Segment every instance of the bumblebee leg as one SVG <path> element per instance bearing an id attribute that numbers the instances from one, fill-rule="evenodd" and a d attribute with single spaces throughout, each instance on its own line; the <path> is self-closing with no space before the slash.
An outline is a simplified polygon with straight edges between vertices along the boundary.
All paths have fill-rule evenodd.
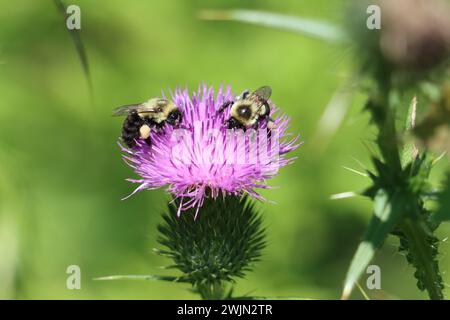
<path id="1" fill-rule="evenodd" d="M 162 129 L 164 125 L 164 122 L 160 123 L 158 123 L 149 118 L 146 118 L 144 123 L 152 129 L 156 129 L 156 131 L 158 131 Z"/>
<path id="2" fill-rule="evenodd" d="M 228 101 L 224 102 L 218 110 L 219 113 L 221 113 L 232 104 L 235 102 L 231 100 Z"/>
<path id="3" fill-rule="evenodd" d="M 227 125 L 228 129 L 241 129 L 245 131 L 246 129 L 246 127 L 244 126 L 236 120 L 233 118 L 231 118 L 227 120 Z"/>
<path id="4" fill-rule="evenodd" d="M 267 101 L 264 102 L 265 110 L 265 114 L 264 112 L 263 116 L 268 117 L 269 117 L 270 112 L 271 110 L 270 111 L 270 106 Z"/>
<path id="5" fill-rule="evenodd" d="M 271 131 L 276 128 L 274 122 L 274 121 L 267 113 L 267 115 L 258 119 L 258 123 L 265 121 L 266 125 L 267 136 L 270 141 L 271 137 Z"/>
<path id="6" fill-rule="evenodd" d="M 144 140 L 150 137 L 151 131 L 151 127 L 146 124 L 145 124 L 141 126 L 139 130 L 140 136 L 140 138 L 144 139 Z"/>
<path id="7" fill-rule="evenodd" d="M 152 125 L 149 120 L 145 120 L 139 130 L 140 136 L 141 139 L 145 141 L 145 143 L 149 146 L 151 146 L 151 125 Z"/>
<path id="8" fill-rule="evenodd" d="M 266 114 L 265 116 L 259 118 L 258 121 L 259 122 L 263 122 L 263 120 L 266 124 L 268 129 L 275 129 L 275 123 L 273 119 L 268 115 L 270 114 Z"/>
<path id="9" fill-rule="evenodd" d="M 127 147 L 132 148 L 136 145 L 135 140 L 136 136 L 135 134 L 127 133 L 122 133 L 121 140 L 125 143 Z"/>
<path id="10" fill-rule="evenodd" d="M 272 136 L 272 130 L 268 127 L 266 128 L 267 132 L 267 137 L 268 141 L 270 141 Z"/>
<path id="11" fill-rule="evenodd" d="M 159 123 L 158 122 L 155 126 L 158 131 L 162 130 L 164 126 L 165 123 L 163 122 Z"/>
<path id="12" fill-rule="evenodd" d="M 245 89 L 237 98 L 237 100 L 239 100 L 246 99 L 250 93 L 249 89 Z"/>

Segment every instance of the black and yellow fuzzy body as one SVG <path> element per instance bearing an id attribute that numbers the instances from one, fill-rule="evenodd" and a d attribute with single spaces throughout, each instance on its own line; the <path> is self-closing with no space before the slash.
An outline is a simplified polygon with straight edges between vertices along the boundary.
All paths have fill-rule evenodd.
<path id="1" fill-rule="evenodd" d="M 113 111 L 113 115 L 116 116 L 126 115 L 126 118 L 123 124 L 121 137 L 123 142 L 130 148 L 133 148 L 136 144 L 136 140 L 139 139 L 145 140 L 149 145 L 151 144 L 150 137 L 152 128 L 155 128 L 159 130 L 167 123 L 174 126 L 179 124 L 182 120 L 182 114 L 173 102 L 162 98 L 153 98 L 141 104 L 128 105 L 117 108 Z"/>
<path id="2" fill-rule="evenodd" d="M 269 86 L 263 86 L 251 93 L 247 90 L 242 93 L 235 101 L 231 101 L 225 102 L 219 110 L 220 113 L 231 105 L 230 114 L 230 118 L 226 120 L 226 124 L 229 129 L 241 129 L 245 130 L 250 128 L 254 128 L 260 121 L 267 120 L 268 127 L 271 121 L 270 116 L 270 106 L 267 100 L 270 98 L 272 90 Z"/>
<path id="3" fill-rule="evenodd" d="M 125 143 L 127 147 L 131 148 L 136 145 L 136 139 L 141 139 L 145 140 L 149 144 L 151 144 L 150 138 L 150 127 L 146 122 L 146 120 L 139 116 L 137 112 L 131 112 L 126 118 L 123 123 L 122 129 L 121 140 Z"/>

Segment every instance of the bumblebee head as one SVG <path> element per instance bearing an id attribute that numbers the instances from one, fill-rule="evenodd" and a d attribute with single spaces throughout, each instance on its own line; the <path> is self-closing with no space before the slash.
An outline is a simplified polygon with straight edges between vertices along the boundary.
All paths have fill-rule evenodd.
<path id="1" fill-rule="evenodd" d="M 171 125 L 178 125 L 182 120 L 182 116 L 181 112 L 177 109 L 174 109 L 168 114 L 166 122 L 170 124 Z"/>

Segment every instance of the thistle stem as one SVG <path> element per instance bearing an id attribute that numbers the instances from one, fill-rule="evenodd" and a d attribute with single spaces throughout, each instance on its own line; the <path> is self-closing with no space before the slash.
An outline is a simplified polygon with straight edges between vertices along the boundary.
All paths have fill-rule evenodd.
<path id="1" fill-rule="evenodd" d="M 401 163 L 396 130 L 395 121 L 396 118 L 395 113 L 395 104 L 393 106 L 390 98 L 391 88 L 390 74 L 384 74 L 379 76 L 379 88 L 380 96 L 378 97 L 379 101 L 378 110 L 374 109 L 371 111 L 379 130 L 377 140 L 377 142 L 384 159 L 393 169 L 398 170 L 397 172 L 401 172 Z"/>
<path id="2" fill-rule="evenodd" d="M 398 172 L 401 172 L 401 163 L 399 153 L 397 137 L 395 125 L 395 113 L 391 110 L 387 110 L 385 122 L 379 128 L 378 144 L 381 152 L 386 162 Z"/>
<path id="3" fill-rule="evenodd" d="M 223 300 L 225 297 L 225 292 L 224 285 L 220 282 L 215 282 L 211 284 L 199 285 L 195 286 L 198 293 L 199 293 L 203 300 Z"/>
<path id="4" fill-rule="evenodd" d="M 419 272 L 422 271 L 421 281 L 426 289 L 431 300 L 442 300 L 443 296 L 439 271 L 433 255 L 433 248 L 427 240 L 427 233 L 423 226 L 418 219 L 414 220 L 407 218 L 405 218 L 401 224 L 400 227 L 408 242 L 409 248 L 409 252 L 413 257 L 416 268 Z"/>
<path id="5" fill-rule="evenodd" d="M 391 181 L 392 185 L 386 187 L 394 193 L 396 189 L 407 184 L 405 177 L 402 173 L 402 165 L 397 137 L 395 121 L 396 117 L 396 106 L 390 97 L 392 90 L 389 74 L 383 74 L 378 76 L 378 96 L 370 109 L 372 116 L 379 130 L 377 139 L 377 143 L 381 153 L 387 165 L 392 168 L 392 171 L 395 175 Z M 421 224 L 419 218 L 412 220 L 410 215 L 406 213 L 398 226 L 404 234 L 409 245 L 409 251 L 416 271 L 416 275 L 420 275 L 419 281 L 428 292 L 430 299 L 434 300 L 443 299 L 440 277 L 438 266 L 433 257 L 433 246 L 427 241 L 428 237 L 424 225 Z"/>

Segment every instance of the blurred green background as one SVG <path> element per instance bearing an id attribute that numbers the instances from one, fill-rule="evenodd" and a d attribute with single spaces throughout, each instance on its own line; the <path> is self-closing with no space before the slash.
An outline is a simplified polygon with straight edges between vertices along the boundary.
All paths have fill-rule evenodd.
<path id="1" fill-rule="evenodd" d="M 142 192 L 126 201 L 119 201 L 135 187 L 124 179 L 136 176 L 123 162 L 117 143 L 122 119 L 111 118 L 111 111 L 115 106 L 142 101 L 167 89 L 181 85 L 193 90 L 203 81 L 211 85 L 230 84 L 235 92 L 267 84 L 273 87 L 273 101 L 292 117 L 291 132 L 300 135 L 305 144 L 295 151 L 296 162 L 282 170 L 269 184 L 280 187 L 261 194 L 278 204 L 260 203 L 268 230 L 269 245 L 255 271 L 237 283 L 236 293 L 243 294 L 339 299 L 345 273 L 371 213 L 371 202 L 361 198 L 332 201 L 329 195 L 346 191 L 359 191 L 369 184 L 365 178 L 345 170 L 343 166 L 360 169 L 353 157 L 370 167 L 369 149 L 375 133 L 362 109 L 364 96 L 355 94 L 340 127 L 332 133 L 338 114 L 331 114 L 329 122 L 319 122 L 332 96 L 344 82 L 351 92 L 352 58 L 347 48 L 332 46 L 291 33 L 232 22 L 203 21 L 197 18 L 200 9 L 248 8 L 320 19 L 339 23 L 345 2 L 325 0 L 253 1 L 65 1 L 80 6 L 82 35 L 90 63 L 94 98 L 92 102 L 76 50 L 53 1 L 21 1 L 13 3 L 1 0 L 0 21 L 0 299 L 110 299 L 166 299 L 197 298 L 185 285 L 154 282 L 115 281 L 105 282 L 91 281 L 96 277 L 114 274 L 166 274 L 158 268 L 169 262 L 151 252 L 156 243 L 156 227 L 167 198 L 163 190 Z M 415 286 L 413 271 L 396 251 L 396 240 L 390 239 L 376 257 L 375 263 L 381 267 L 382 290 L 366 292 L 373 298 L 426 298 Z M 73 264 L 81 266 L 81 290 L 66 290 L 66 268 Z M 446 283 L 450 266 L 448 243 L 443 241 L 440 261 Z M 442 239 L 450 230 L 447 225 L 438 230 Z M 435 176 L 448 166 L 443 160 Z M 357 290 L 352 298 L 363 298 Z"/>

